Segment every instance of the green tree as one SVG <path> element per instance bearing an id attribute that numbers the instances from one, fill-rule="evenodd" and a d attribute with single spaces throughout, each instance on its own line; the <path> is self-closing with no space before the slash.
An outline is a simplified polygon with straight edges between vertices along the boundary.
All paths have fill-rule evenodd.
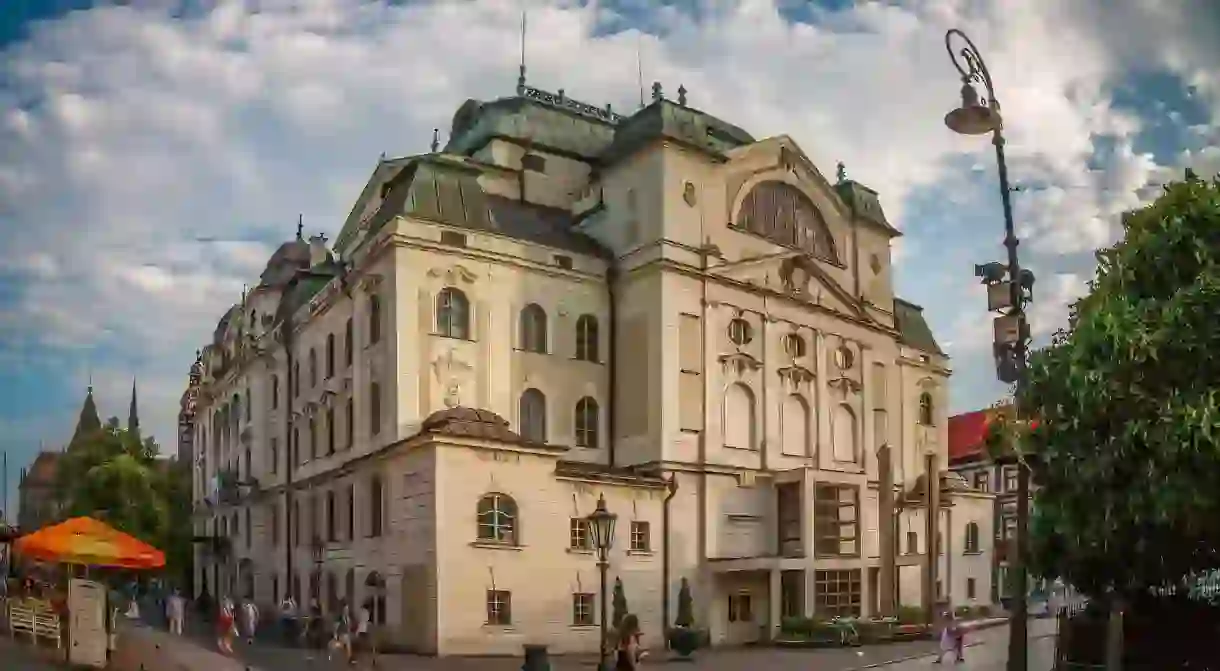
<path id="1" fill-rule="evenodd" d="M 185 573 L 191 558 L 190 484 L 188 467 L 158 458 L 159 448 L 153 437 L 141 438 L 138 433 L 121 427 L 113 417 L 103 426 L 82 432 L 75 436 L 63 458 L 58 475 L 65 514 L 69 516 L 93 516 L 166 552 L 167 569 L 175 573 Z"/>
<path id="2" fill-rule="evenodd" d="M 612 615 L 611 624 L 613 628 L 617 629 L 620 625 L 623 619 L 628 613 L 628 606 L 621 578 L 616 577 L 613 589 L 612 602 Z"/>
<path id="3" fill-rule="evenodd" d="M 1098 267 L 1088 295 L 1074 303 L 1068 329 L 1057 333 L 1049 346 L 1031 355 L 1027 384 L 1018 400 L 1024 416 L 1038 418 L 1035 427 L 1022 427 L 1011 443 L 1028 456 L 1037 489 L 1031 528 L 1031 569 L 1046 578 L 1060 577 L 1089 594 L 1100 595 L 1111 589 L 1130 595 L 1147 587 L 1177 583 L 1196 573 L 1217 568 L 1220 533 L 1220 355 L 1220 331 L 1214 324 L 1220 309 L 1220 181 L 1203 181 L 1188 172 L 1186 180 L 1167 186 L 1156 202 L 1123 218 L 1124 237 L 1118 243 L 1097 253 Z"/>

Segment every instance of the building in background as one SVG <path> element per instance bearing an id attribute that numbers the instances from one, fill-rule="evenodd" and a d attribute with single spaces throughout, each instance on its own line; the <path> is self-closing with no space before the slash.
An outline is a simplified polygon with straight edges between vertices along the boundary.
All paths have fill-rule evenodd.
<path id="1" fill-rule="evenodd" d="M 993 601 L 1006 604 L 1011 595 L 1011 585 L 1008 577 L 1009 557 L 1016 537 L 1017 485 L 1017 466 L 996 464 L 988 458 L 984 442 L 989 424 L 997 417 L 1012 411 L 1012 406 L 1008 404 L 957 415 L 949 418 L 949 461 L 951 470 L 958 474 L 976 490 L 994 494 L 993 522 L 995 533 L 989 540 L 994 549 L 992 560 Z M 1032 481 L 1030 486 L 1031 498 L 1035 487 Z M 1040 583 L 1031 577 L 1031 583 L 1036 586 Z"/>
<path id="2" fill-rule="evenodd" d="M 181 418 L 195 471 L 197 588 L 273 602 L 286 595 L 371 603 L 378 628 L 395 644 L 427 653 L 517 653 L 522 642 L 546 642 L 557 652 L 597 649 L 598 573 L 583 521 L 601 496 L 619 519 L 609 578 L 621 578 L 630 609 L 654 638 L 673 622 L 681 580 L 692 586 L 697 619 L 718 643 L 744 643 L 777 633 L 782 616 L 873 615 L 895 600 L 917 605 L 923 597 L 918 565 L 927 549 L 921 506 L 886 507 L 880 483 L 892 480 L 895 500 L 921 477 L 929 450 L 947 468 L 947 361 L 918 308 L 892 294 L 891 227 L 875 192 L 840 173 L 829 182 L 790 137 L 761 139 L 689 105 L 683 88 L 672 101 L 655 85 L 652 103 L 628 115 L 526 86 L 523 76 L 515 96 L 460 106 L 444 149 L 378 163 L 331 247 L 324 236 L 298 235 L 275 250 L 256 286 L 223 315 L 196 364 L 199 377 Z M 962 606 L 990 593 L 989 574 L 955 558 L 987 552 L 976 540 L 990 536 L 991 499 L 937 473 L 951 508 L 950 559 L 940 562 L 943 596 Z M 885 474 L 876 457 L 883 444 L 893 456 Z M 896 581 L 881 578 L 894 565 Z"/>

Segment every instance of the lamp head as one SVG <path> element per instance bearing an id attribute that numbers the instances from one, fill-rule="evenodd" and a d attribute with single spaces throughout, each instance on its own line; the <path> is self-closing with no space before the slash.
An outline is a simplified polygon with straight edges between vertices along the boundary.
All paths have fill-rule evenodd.
<path id="1" fill-rule="evenodd" d="M 998 105 L 993 101 L 989 101 L 989 105 L 983 105 L 980 101 L 978 93 L 969 82 L 963 84 L 961 91 L 962 102 L 960 107 L 948 113 L 945 117 L 945 124 L 951 130 L 962 135 L 981 135 L 1002 129 L 1003 124 Z"/>

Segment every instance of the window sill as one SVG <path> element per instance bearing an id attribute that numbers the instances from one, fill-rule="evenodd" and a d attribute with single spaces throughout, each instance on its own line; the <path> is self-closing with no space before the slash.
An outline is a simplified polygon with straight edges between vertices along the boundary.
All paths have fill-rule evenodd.
<path id="1" fill-rule="evenodd" d="M 524 545 L 497 542 L 493 541 L 478 541 L 476 540 L 468 544 L 472 547 L 483 549 L 521 551 L 525 549 Z"/>
<path id="2" fill-rule="evenodd" d="M 588 363 L 598 365 L 602 365 L 603 361 L 584 358 L 574 356 L 570 358 L 572 361 L 576 361 Z M 578 626 L 577 624 L 572 626 Z"/>
<path id="3" fill-rule="evenodd" d="M 626 551 L 627 556 L 632 556 L 647 557 L 654 556 L 655 553 L 651 550 L 641 550 L 631 549 Z"/>
<path id="4" fill-rule="evenodd" d="M 551 352 L 531 349 L 526 348 L 514 347 L 513 351 L 520 353 L 526 353 L 542 355 L 549 355 Z"/>
<path id="5" fill-rule="evenodd" d="M 578 631 L 590 631 L 595 630 L 599 627 L 595 624 L 570 624 L 570 629 Z"/>
<path id="6" fill-rule="evenodd" d="M 981 550 L 968 550 L 961 553 L 965 556 L 977 556 L 982 555 L 985 553 Z"/>
<path id="7" fill-rule="evenodd" d="M 568 554 L 585 555 L 592 556 L 595 552 L 591 549 L 574 548 L 570 547 L 566 550 Z"/>
<path id="8" fill-rule="evenodd" d="M 433 332 L 429 334 L 434 337 L 465 342 L 475 342 L 475 339 L 468 337 L 462 337 L 449 335 L 437 332 Z"/>
<path id="9" fill-rule="evenodd" d="M 491 631 L 497 633 L 507 634 L 516 633 L 516 628 L 512 625 L 505 625 L 486 623 L 481 627 L 487 631 Z"/>

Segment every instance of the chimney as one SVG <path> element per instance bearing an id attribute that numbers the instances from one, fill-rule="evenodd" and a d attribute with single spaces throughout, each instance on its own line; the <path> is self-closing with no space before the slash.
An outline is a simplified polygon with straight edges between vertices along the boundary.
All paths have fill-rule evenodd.
<path id="1" fill-rule="evenodd" d="M 309 238 L 310 260 L 310 267 L 316 266 L 330 259 L 330 253 L 326 244 L 327 240 L 324 234 L 317 234 Z"/>

